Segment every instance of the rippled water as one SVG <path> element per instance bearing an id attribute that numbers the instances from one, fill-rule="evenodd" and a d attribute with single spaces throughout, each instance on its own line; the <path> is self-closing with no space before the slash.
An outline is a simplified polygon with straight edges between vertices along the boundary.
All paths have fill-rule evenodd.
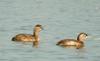
<path id="1" fill-rule="evenodd" d="M 100 21 L 100 0 L 0 0 L 0 61 L 52 61 L 50 60 L 57 61 L 100 61 Z M 34 48 L 32 47 L 32 43 L 24 43 L 12 42 L 11 39 L 13 36 L 19 33 L 30 33 L 30 35 L 33 31 L 33 26 L 38 23 L 41 24 L 42 24 L 44 28 L 44 29 L 40 34 L 41 37 L 40 46 L 39 48 Z M 58 46 L 54 45 L 61 39 L 68 38 L 76 38 L 79 32 L 84 32 L 88 33 L 92 37 L 88 39 L 87 40 L 85 43 L 85 47 L 82 49 L 76 50 L 78 49 L 72 48 L 62 48 Z"/>

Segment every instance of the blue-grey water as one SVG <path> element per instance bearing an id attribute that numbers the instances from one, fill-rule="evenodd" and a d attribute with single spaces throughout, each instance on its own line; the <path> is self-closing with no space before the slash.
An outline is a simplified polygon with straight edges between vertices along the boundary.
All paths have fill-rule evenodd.
<path id="1" fill-rule="evenodd" d="M 0 0 L 0 61 L 52 61 L 50 60 L 57 61 L 100 61 L 100 0 Z M 34 48 L 32 47 L 32 43 L 20 43 L 11 41 L 11 38 L 15 35 L 21 33 L 27 33 L 32 34 L 33 30 L 33 28 L 35 24 L 42 24 L 44 28 L 44 30 L 40 32 L 40 43 L 39 48 Z M 81 49 L 78 50 L 74 48 L 64 48 L 57 46 L 56 45 L 57 42 L 62 39 L 67 38 L 76 38 L 79 32 L 84 32 L 88 33 L 91 38 L 88 38 L 85 42 L 85 47 Z"/>

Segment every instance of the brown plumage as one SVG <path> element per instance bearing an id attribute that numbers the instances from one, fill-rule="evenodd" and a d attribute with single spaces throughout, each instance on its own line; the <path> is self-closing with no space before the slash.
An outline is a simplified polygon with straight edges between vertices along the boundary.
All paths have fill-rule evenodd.
<path id="1" fill-rule="evenodd" d="M 74 46 L 75 47 L 78 49 L 84 47 L 84 42 L 87 36 L 87 34 L 82 32 L 82 33 L 79 34 L 77 38 L 78 39 L 64 39 L 60 41 L 55 45 L 58 45 L 64 47 Z"/>
<path id="2" fill-rule="evenodd" d="M 19 34 L 13 37 L 12 40 L 13 41 L 18 41 L 29 42 L 33 42 L 33 45 L 37 44 L 38 41 L 39 43 L 39 32 L 43 29 L 42 26 L 43 25 L 38 24 L 36 25 L 35 25 L 33 34 Z M 35 44 L 35 42 L 36 42 L 36 43 Z"/>

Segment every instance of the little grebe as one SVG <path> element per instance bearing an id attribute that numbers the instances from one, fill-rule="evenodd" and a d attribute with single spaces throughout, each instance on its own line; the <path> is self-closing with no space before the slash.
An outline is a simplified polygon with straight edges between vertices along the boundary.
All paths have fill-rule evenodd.
<path id="1" fill-rule="evenodd" d="M 84 42 L 88 35 L 85 33 L 83 32 L 79 34 L 77 38 L 77 40 L 73 39 L 64 39 L 60 41 L 55 45 L 58 45 L 64 47 L 68 47 L 73 46 L 77 48 L 78 49 L 84 47 Z"/>
<path id="2" fill-rule="evenodd" d="M 36 25 L 35 25 L 33 34 L 19 34 L 13 37 L 12 40 L 13 41 L 18 41 L 29 42 L 33 42 L 33 44 L 34 46 L 38 44 L 39 42 L 39 32 L 43 29 L 42 26 L 43 25 L 38 24 Z"/>

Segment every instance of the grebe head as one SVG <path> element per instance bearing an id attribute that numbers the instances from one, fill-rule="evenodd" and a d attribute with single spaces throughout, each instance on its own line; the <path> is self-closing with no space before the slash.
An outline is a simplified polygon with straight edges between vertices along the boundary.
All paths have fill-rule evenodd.
<path id="1" fill-rule="evenodd" d="M 81 42 L 85 41 L 88 35 L 86 33 L 82 32 L 78 35 L 77 40 L 79 41 L 83 41 Z"/>
<path id="2" fill-rule="evenodd" d="M 43 29 L 42 25 L 38 24 L 36 25 L 35 26 L 34 30 L 38 32 L 39 32 Z"/>

